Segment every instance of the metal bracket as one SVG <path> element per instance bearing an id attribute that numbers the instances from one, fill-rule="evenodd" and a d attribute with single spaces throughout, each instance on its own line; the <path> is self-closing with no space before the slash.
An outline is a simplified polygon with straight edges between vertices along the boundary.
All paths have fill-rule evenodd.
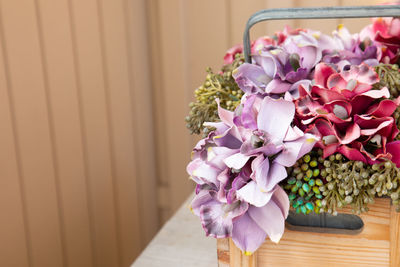
<path id="1" fill-rule="evenodd" d="M 271 20 L 298 19 L 322 19 L 345 18 L 355 18 L 378 17 L 400 17 L 400 5 L 380 5 L 378 6 L 370 6 L 348 7 L 326 7 L 304 8 L 292 8 L 272 9 L 262 10 L 255 13 L 250 17 L 246 25 L 243 38 L 245 62 L 251 63 L 251 55 L 250 36 L 249 31 L 252 26 L 262 21 Z"/>

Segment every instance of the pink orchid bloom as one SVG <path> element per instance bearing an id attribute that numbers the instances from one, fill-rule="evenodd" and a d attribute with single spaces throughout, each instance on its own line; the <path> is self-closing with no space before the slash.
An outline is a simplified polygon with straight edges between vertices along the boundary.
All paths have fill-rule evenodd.
<path id="1" fill-rule="evenodd" d="M 400 158 L 393 157 L 392 151 L 400 147 L 398 142 L 392 142 L 399 132 L 392 115 L 399 104 L 400 99 L 394 101 L 387 99 L 390 95 L 388 89 L 372 90 L 372 85 L 379 80 L 373 69 L 364 64 L 357 66 L 351 66 L 350 70 L 338 72 L 329 65 L 322 63 L 315 68 L 315 83 L 310 92 L 300 87 L 300 98 L 295 101 L 297 114 L 302 124 L 307 126 L 306 131 L 321 135 L 318 146 L 324 149 L 324 158 L 336 152 L 341 153 L 351 160 L 357 160 L 369 163 L 373 163 L 381 159 L 390 159 L 397 164 L 400 164 Z"/>
<path id="2" fill-rule="evenodd" d="M 360 33 L 361 39 L 368 39 L 375 43 L 379 47 L 380 51 L 380 61 L 387 64 L 389 63 L 392 64 L 396 63 L 399 58 L 400 50 L 400 18 L 374 18 L 372 24 L 365 27 Z"/>
<path id="3" fill-rule="evenodd" d="M 187 170 L 193 180 L 198 184 L 195 198 L 192 203 L 192 211 L 200 217 L 206 234 L 218 238 L 231 237 L 237 246 L 247 253 L 252 253 L 262 244 L 267 236 L 274 242 L 278 242 L 283 234 L 285 221 L 288 214 L 289 200 L 283 189 L 277 184 L 288 176 L 285 167 L 292 166 L 298 159 L 311 150 L 317 140 L 314 135 L 303 133 L 299 128 L 291 126 L 295 112 L 295 107 L 292 102 L 281 99 L 252 95 L 243 99 L 242 104 L 234 113 L 218 107 L 219 116 L 222 122 L 206 124 L 216 129 L 206 138 L 199 141 L 192 154 L 192 160 L 188 165 Z"/>

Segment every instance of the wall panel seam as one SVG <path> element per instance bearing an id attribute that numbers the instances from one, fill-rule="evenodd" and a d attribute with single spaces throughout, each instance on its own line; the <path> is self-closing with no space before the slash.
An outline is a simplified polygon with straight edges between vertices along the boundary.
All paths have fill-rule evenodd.
<path id="1" fill-rule="evenodd" d="M 185 0 L 181 0 L 180 11 L 181 38 L 180 40 L 182 43 L 182 61 L 183 69 L 184 91 L 183 89 L 184 95 L 185 103 L 190 103 L 192 94 L 190 90 L 186 90 L 190 87 L 191 82 L 189 76 L 190 65 L 189 58 L 189 46 L 188 41 L 189 43 L 187 31 L 190 31 L 187 26 L 190 23 L 187 23 L 187 18 L 186 14 L 188 13 L 187 9 L 191 2 Z M 191 139 L 191 135 L 186 134 L 186 141 L 187 143 L 186 147 L 190 148 L 192 145 Z M 182 122 L 183 125 L 184 121 L 184 117 L 179 118 Z M 178 177 L 171 177 L 171 179 L 178 179 Z M 172 189 L 171 194 L 175 194 L 173 188 Z M 186 104 L 186 111 L 188 111 L 188 107 Z M 187 192 L 189 192 L 190 188 L 187 188 Z M 180 205 L 175 204 L 179 207 Z"/>
<path id="2" fill-rule="evenodd" d="M 227 36 L 228 37 L 227 40 L 226 49 L 228 49 L 233 45 L 232 42 L 233 42 L 232 37 L 233 36 L 232 29 L 232 9 L 230 0 L 225 0 L 225 10 L 226 14 Z"/>
<path id="3" fill-rule="evenodd" d="M 129 93 L 131 101 L 130 102 L 130 110 L 133 115 L 134 113 L 134 103 L 132 103 L 134 89 L 133 80 L 134 79 L 133 74 L 133 68 L 131 60 L 132 60 L 132 51 L 130 39 L 130 32 L 131 34 L 129 23 L 129 17 L 128 13 L 129 11 L 129 7 L 128 0 L 124 0 L 124 19 L 126 39 L 127 53 L 127 64 L 129 76 L 128 83 L 129 81 Z M 140 166 L 136 162 L 132 162 L 135 166 L 134 174 L 136 178 L 136 182 L 134 190 L 136 191 L 136 203 L 138 203 L 138 211 L 140 214 L 141 206 L 145 204 L 140 198 L 140 190 L 138 190 L 139 186 L 139 180 L 141 177 L 137 174 L 141 174 L 139 170 Z M 138 239 L 142 250 L 145 246 L 141 229 L 144 229 L 143 220 L 139 220 L 139 224 L 140 228 L 138 232 L 139 236 Z M 134 152 L 138 150 L 137 149 L 136 143 L 133 139 L 133 147 L 135 160 L 137 157 L 137 153 Z M 137 135 L 136 130 L 134 126 L 134 122 L 132 120 L 132 131 L 134 135 L 133 138 Z M 134 119 L 134 116 L 131 117 Z"/>
<path id="4" fill-rule="evenodd" d="M 153 99 L 155 113 L 153 111 L 154 130 L 156 133 L 160 133 L 165 127 L 165 119 L 164 115 L 165 105 L 163 101 L 165 92 L 164 91 L 163 83 L 165 79 L 162 68 L 161 67 L 163 63 L 163 56 L 161 52 L 162 42 L 160 35 L 160 10 L 158 0 L 150 0 L 145 2 L 148 16 L 147 24 L 151 30 L 151 34 L 149 34 L 149 43 L 151 47 L 149 56 L 151 72 L 150 82 L 151 80 L 151 98 Z M 165 145 L 165 135 L 161 136 L 158 134 L 155 136 L 156 166 L 157 187 L 164 186 L 169 187 L 168 178 L 168 167 L 162 161 L 166 152 L 163 148 Z M 161 215 L 163 210 L 168 210 L 158 206 L 159 214 Z M 160 216 L 159 223 L 162 224 L 162 218 Z M 157 60 L 158 64 L 155 64 Z"/>
<path id="5" fill-rule="evenodd" d="M 118 195 L 116 170 L 115 165 L 115 148 L 113 142 L 113 134 L 112 130 L 113 126 L 111 112 L 110 94 L 109 77 L 108 79 L 109 71 L 107 65 L 106 45 L 105 38 L 104 22 L 103 7 L 100 0 L 97 0 L 97 7 L 99 27 L 100 37 L 101 58 L 103 73 L 103 79 L 105 98 L 106 113 L 108 140 L 109 144 L 108 145 L 110 153 L 110 165 L 112 180 L 112 185 L 114 214 L 114 218 L 116 235 L 117 253 L 118 253 L 117 258 L 119 266 L 122 266 L 121 233 L 120 227 L 119 210 L 119 203 L 117 195 Z"/>
<path id="6" fill-rule="evenodd" d="M 93 266 L 97 266 L 97 261 L 95 255 L 96 242 L 95 237 L 95 230 L 94 228 L 95 224 L 92 205 L 91 200 L 92 193 L 90 185 L 90 174 L 88 168 L 88 152 L 87 135 L 85 125 L 85 120 L 83 114 L 82 88 L 80 74 L 79 59 L 77 49 L 76 31 L 76 27 L 74 19 L 73 7 L 72 0 L 67 0 L 68 6 L 68 12 L 70 24 L 73 53 L 74 74 L 75 76 L 78 99 L 78 109 L 80 129 L 81 130 L 82 150 L 84 164 L 84 171 L 86 191 L 86 195 L 88 206 L 88 210 L 90 229 L 90 233 L 91 255 Z"/>
<path id="7" fill-rule="evenodd" d="M 63 266 L 68 266 L 67 261 L 66 235 L 65 232 L 65 221 L 61 193 L 60 177 L 59 176 L 58 159 L 56 149 L 55 139 L 54 118 L 52 112 L 50 97 L 50 93 L 47 62 L 46 60 L 44 38 L 43 33 L 42 20 L 38 0 L 34 1 L 36 19 L 38 27 L 38 35 L 40 50 L 40 58 L 42 62 L 42 66 L 44 86 L 45 94 L 46 108 L 48 115 L 48 120 L 49 132 L 51 148 L 51 154 L 52 158 L 56 191 L 59 223 L 60 223 L 60 230 L 62 257 Z"/>
<path id="8" fill-rule="evenodd" d="M 4 30 L 4 24 L 2 18 L 2 11 L 1 0 L 0 3 L 0 41 L 2 42 L 2 46 L 4 58 L 4 63 L 7 88 L 8 100 L 10 104 L 11 124 L 14 142 L 14 147 L 16 156 L 16 160 L 18 177 L 18 181 L 20 189 L 21 195 L 22 210 L 26 248 L 27 252 L 27 257 L 29 266 L 32 266 L 33 262 L 32 245 L 29 224 L 28 216 L 27 211 L 27 202 L 25 194 L 25 187 L 24 176 L 22 171 L 21 150 L 20 152 L 18 129 L 17 131 L 16 121 L 14 99 L 12 89 L 11 79 L 10 76 L 11 76 L 8 57 L 5 37 Z"/>

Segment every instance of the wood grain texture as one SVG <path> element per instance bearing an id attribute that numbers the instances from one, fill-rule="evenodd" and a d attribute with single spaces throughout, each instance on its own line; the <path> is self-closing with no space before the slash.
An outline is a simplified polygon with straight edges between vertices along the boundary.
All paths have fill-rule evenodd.
<path id="1" fill-rule="evenodd" d="M 400 226 L 399 214 L 394 212 L 394 208 L 390 206 L 390 199 L 377 199 L 375 204 L 370 205 L 370 209 L 368 213 L 360 215 L 364 222 L 364 229 L 360 234 L 356 235 L 335 234 L 300 232 L 293 231 L 286 229 L 284 235 L 277 245 L 268 240 L 259 248 L 256 254 L 257 262 L 258 266 L 321 266 L 322 263 L 325 266 L 399 266 L 399 247 L 400 236 L 399 232 Z M 237 262 L 243 262 L 243 258 L 240 251 L 234 245 L 231 240 L 229 244 L 230 266 L 236 266 Z M 228 264 L 226 254 L 227 252 L 223 242 L 219 242 L 218 247 L 221 264 Z M 340 212 L 351 213 L 350 209 L 344 209 Z"/>
<path id="2" fill-rule="evenodd" d="M 225 239 L 217 239 L 217 251 L 218 263 L 218 267 L 229 267 L 230 265 L 230 240 L 227 238 L 223 238 Z"/>
<path id="3" fill-rule="evenodd" d="M 400 266 L 400 213 L 396 211 L 395 207 L 393 205 L 391 208 L 390 229 L 390 267 L 396 267 Z"/>

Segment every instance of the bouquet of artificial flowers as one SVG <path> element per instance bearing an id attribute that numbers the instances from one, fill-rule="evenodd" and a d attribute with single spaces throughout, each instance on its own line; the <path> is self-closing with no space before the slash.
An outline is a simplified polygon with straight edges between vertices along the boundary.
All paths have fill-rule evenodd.
<path id="1" fill-rule="evenodd" d="M 244 63 L 241 45 L 235 46 L 227 51 L 221 71 L 216 74 L 209 68 L 205 83 L 195 91 L 196 101 L 190 104 L 191 111 L 186 120 L 190 132 L 204 135 L 192 151 L 192 160 L 187 167 L 187 171 L 196 184 L 196 195 L 191 204 L 192 212 L 200 217 L 202 225 L 207 235 L 219 238 L 231 237 L 236 245 L 247 254 L 254 252 L 268 236 L 275 243 L 282 237 L 290 206 L 297 213 L 325 212 L 337 215 L 337 209 L 350 204 L 355 213 L 366 212 L 375 197 L 389 196 L 400 210 L 400 147 L 399 134 L 400 74 L 398 65 L 400 61 L 400 18 L 377 18 L 359 33 L 351 34 L 341 25 L 330 36 L 308 29 L 291 29 L 287 27 L 272 37 L 262 37 L 252 43 L 252 64 Z"/>

